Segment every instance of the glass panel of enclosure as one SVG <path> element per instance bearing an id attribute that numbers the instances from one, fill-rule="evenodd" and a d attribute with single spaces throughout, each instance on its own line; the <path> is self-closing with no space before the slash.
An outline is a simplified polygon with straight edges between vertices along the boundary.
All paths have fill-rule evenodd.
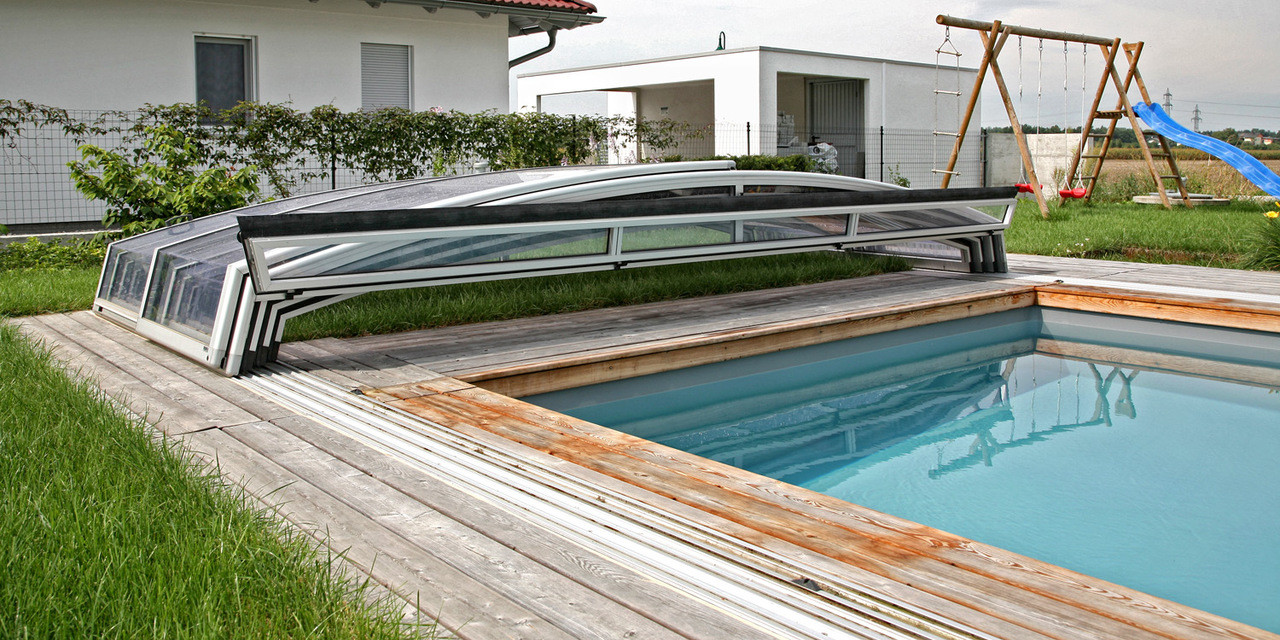
<path id="1" fill-rule="evenodd" d="M 728 185 L 714 186 L 664 189 L 598 199 L 601 201 L 653 200 L 668 198 L 702 196 L 732 196 L 735 192 L 735 187 Z"/>
<path id="2" fill-rule="evenodd" d="M 848 215 L 818 215 L 787 218 L 775 218 L 743 221 L 743 242 L 755 242 L 814 237 L 837 236 L 847 235 L 848 226 Z"/>
<path id="3" fill-rule="evenodd" d="M 415 208 L 448 198 L 464 195 L 483 190 L 517 184 L 523 181 L 521 172 L 511 171 L 430 179 L 408 182 L 395 186 L 384 185 L 383 189 L 370 193 L 362 194 L 315 208 L 316 211 L 331 212 Z"/>
<path id="4" fill-rule="evenodd" d="M 233 227 L 160 250 L 157 256 L 143 315 L 146 319 L 162 324 L 187 335 L 207 339 L 217 312 L 227 266 L 244 258 L 243 250 L 236 241 L 237 228 Z"/>
<path id="5" fill-rule="evenodd" d="M 314 206 L 388 188 L 388 184 L 362 186 L 299 196 L 253 205 L 239 209 L 199 218 L 115 242 L 110 246 L 97 296 L 122 308 L 143 316 L 142 304 L 155 252 L 158 248 L 189 242 L 201 242 L 200 238 L 223 229 L 234 229 L 236 215 L 272 215 L 310 206 Z M 235 240 L 234 232 L 229 236 L 218 236 L 225 242 L 228 253 L 238 252 L 241 258 L 244 254 Z"/>
<path id="6" fill-rule="evenodd" d="M 858 234 L 893 231 L 931 229 L 942 229 L 953 227 L 996 224 L 1000 221 L 974 209 L 960 209 L 927 209 L 891 212 L 865 213 L 860 215 L 858 221 Z"/>
<path id="7" fill-rule="evenodd" d="M 848 190 L 829 187 L 810 186 L 800 185 L 745 185 L 743 189 L 743 195 L 767 194 L 789 194 L 812 193 L 825 193 L 843 191 Z"/>
<path id="8" fill-rule="evenodd" d="M 621 249 L 624 253 L 629 252 L 725 244 L 733 242 L 733 221 L 728 221 L 717 222 L 697 223 L 636 227 L 623 229 L 621 237 Z"/>
<path id="9" fill-rule="evenodd" d="M 327 245 L 308 252 L 305 256 L 272 260 L 270 253 L 268 267 L 273 278 L 284 279 L 362 273 L 388 272 L 415 269 L 606 254 L 609 229 L 575 230 L 452 237 Z"/>

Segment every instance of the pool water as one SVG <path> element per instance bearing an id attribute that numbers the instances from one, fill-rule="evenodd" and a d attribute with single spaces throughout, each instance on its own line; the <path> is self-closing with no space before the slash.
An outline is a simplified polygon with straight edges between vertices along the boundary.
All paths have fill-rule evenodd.
<path id="1" fill-rule="evenodd" d="M 530 397 L 526 400 L 608 427 L 1280 633 L 1280 463 L 1280 336 L 1051 310 L 1027 309 Z"/>

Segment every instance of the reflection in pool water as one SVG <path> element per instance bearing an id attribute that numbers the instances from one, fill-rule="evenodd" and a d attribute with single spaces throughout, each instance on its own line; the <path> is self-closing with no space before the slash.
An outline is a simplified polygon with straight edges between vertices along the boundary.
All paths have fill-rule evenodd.
<path id="1" fill-rule="evenodd" d="M 963 324 L 958 335 L 944 336 L 936 327 L 826 345 L 528 398 L 533 402 L 680 449 L 1265 628 L 1280 632 L 1280 464 L 1280 371 L 1260 364 L 1280 361 L 1275 336 L 1183 328 L 1159 323 L 1118 326 L 1094 316 L 1062 316 L 1043 323 L 1037 312 Z M 1168 352 L 1131 349 L 1162 334 L 1174 337 Z"/>

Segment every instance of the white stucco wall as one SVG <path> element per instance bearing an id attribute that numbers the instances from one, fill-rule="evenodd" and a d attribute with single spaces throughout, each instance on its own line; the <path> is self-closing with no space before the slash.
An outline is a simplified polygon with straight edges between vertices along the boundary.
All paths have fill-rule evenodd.
<path id="1" fill-rule="evenodd" d="M 499 14 L 484 19 L 473 12 L 441 9 L 432 15 L 415 6 L 385 4 L 375 10 L 361 0 L 42 0 L 30 2 L 3 2 L 0 9 L 0 95 L 73 109 L 132 109 L 145 103 L 162 104 L 195 101 L 194 39 L 198 34 L 250 38 L 256 42 L 256 97 L 260 102 L 291 102 L 299 110 L 330 103 L 345 111 L 361 108 L 360 42 L 412 46 L 412 106 L 419 110 L 437 106 L 467 111 L 508 110 L 507 19 Z"/>
<path id="2" fill-rule="evenodd" d="M 640 87 L 683 83 L 712 84 L 712 99 L 715 123 L 730 123 L 738 127 L 750 121 L 758 128 L 761 113 L 760 104 L 761 80 L 758 50 L 743 50 L 726 54 L 704 55 L 586 68 L 563 72 L 529 74 L 518 76 L 517 106 L 521 110 L 537 110 L 539 96 L 602 90 L 622 90 L 633 91 Z M 715 154 L 740 154 L 745 152 L 745 139 L 735 141 L 726 136 L 716 136 Z M 755 150 L 760 148 L 757 140 L 752 146 Z"/>
<path id="3" fill-rule="evenodd" d="M 779 108 L 795 117 L 796 131 L 806 130 L 806 81 L 821 79 L 860 79 L 864 94 L 862 124 L 869 138 L 883 126 L 888 135 L 898 134 L 894 158 L 910 157 L 898 169 L 918 186 L 933 186 L 937 176 L 930 173 L 934 145 L 930 131 L 955 131 L 977 70 L 936 69 L 933 65 L 852 56 L 759 47 L 743 49 L 523 75 L 518 76 L 517 105 L 522 109 L 536 109 L 541 96 L 601 90 L 639 91 L 643 97 L 655 84 L 668 94 L 678 91 L 670 85 L 683 83 L 698 93 L 708 80 L 713 83 L 714 122 L 718 125 L 715 154 L 739 154 L 747 151 L 743 126 L 752 123 L 751 151 L 771 153 L 776 147 L 775 125 Z M 965 148 L 962 157 L 970 167 L 978 166 L 981 113 L 976 111 L 969 126 L 970 143 Z M 873 143 L 867 139 L 865 163 L 867 175 L 878 175 L 880 159 Z M 937 144 L 943 166 L 955 138 L 939 137 Z M 980 177 L 970 168 L 952 184 L 975 185 Z M 960 85 L 965 97 L 939 96 L 935 108 L 935 88 L 951 90 Z M 907 139 L 903 132 L 924 133 L 926 140 Z"/>

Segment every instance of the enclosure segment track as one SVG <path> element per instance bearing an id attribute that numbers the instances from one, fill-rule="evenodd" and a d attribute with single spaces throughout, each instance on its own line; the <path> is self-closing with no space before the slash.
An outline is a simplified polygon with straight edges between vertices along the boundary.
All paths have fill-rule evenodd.
<path id="1" fill-rule="evenodd" d="M 754 546 L 676 514 L 663 511 L 603 486 L 568 475 L 538 460 L 494 449 L 486 442 L 410 415 L 286 365 L 271 365 L 263 371 L 241 378 L 242 384 L 333 429 L 368 444 L 412 466 L 439 477 L 476 498 L 626 566 L 674 590 L 723 611 L 774 638 L 976 639 L 993 637 L 930 614 L 914 606 L 871 593 L 843 577 Z"/>

